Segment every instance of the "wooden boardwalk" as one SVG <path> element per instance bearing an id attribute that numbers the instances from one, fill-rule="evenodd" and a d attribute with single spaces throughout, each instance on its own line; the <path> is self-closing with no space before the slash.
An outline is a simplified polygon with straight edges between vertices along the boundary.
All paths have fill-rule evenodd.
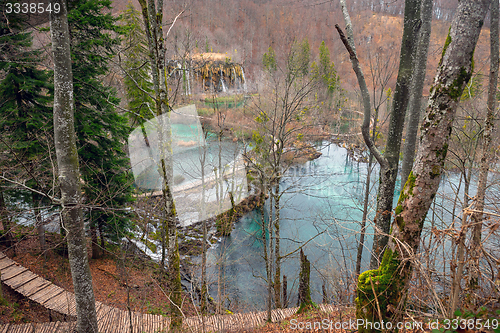
<path id="1" fill-rule="evenodd" d="M 71 317 L 68 322 L 33 323 L 23 324 L 8 324 L 0 325 L 0 333 L 55 333 L 72 332 L 75 324 L 76 308 L 74 294 L 67 291 L 38 276 L 9 258 L 4 254 L 0 252 L 0 268 L 2 282 L 14 290 L 49 309 Z M 108 306 L 100 302 L 96 302 L 96 307 L 98 323 L 98 329 L 100 333 L 131 333 L 130 325 L 133 333 L 142 333 L 167 332 L 170 321 L 169 317 L 126 311 Z M 233 331 L 262 325 L 266 319 L 266 312 L 241 313 L 240 314 L 190 317 L 184 319 L 184 328 L 189 332 L 203 332 L 203 320 L 206 332 Z M 278 322 L 293 315 L 298 308 L 288 308 L 272 310 L 272 322 Z M 334 311 L 335 307 L 323 304 L 319 306 L 326 312 Z"/>

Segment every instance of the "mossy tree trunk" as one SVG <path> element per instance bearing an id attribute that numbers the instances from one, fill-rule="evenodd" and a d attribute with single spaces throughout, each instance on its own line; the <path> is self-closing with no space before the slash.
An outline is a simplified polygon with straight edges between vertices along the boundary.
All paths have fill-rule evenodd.
<path id="1" fill-rule="evenodd" d="M 400 62 L 393 101 L 393 105 L 390 115 L 389 131 L 387 136 L 386 147 L 383 155 L 377 148 L 374 141 L 370 136 L 369 129 L 371 114 L 371 103 L 365 79 L 356 53 L 351 20 L 344 0 L 340 0 L 346 25 L 347 37 L 345 37 L 340 27 L 336 25 L 341 39 L 350 55 L 350 59 L 360 87 L 363 102 L 364 116 L 362 127 L 363 138 L 368 148 L 380 165 L 380 180 L 378 190 L 377 205 L 375 219 L 376 232 L 374 237 L 372 255 L 370 267 L 377 267 L 384 249 L 387 244 L 390 227 L 392 207 L 395 187 L 397 176 L 402 134 L 406 111 L 408 103 L 412 76 L 417 37 L 419 32 L 420 25 L 416 24 L 420 17 L 420 7 L 421 0 L 405 0 L 405 6 L 403 36 L 401 45 Z"/>
<path id="2" fill-rule="evenodd" d="M 421 233 L 426 215 L 438 189 L 454 118 L 459 100 L 472 72 L 472 57 L 490 1 L 486 0 L 462 0 L 459 4 L 444 48 L 442 58 L 431 91 L 425 117 L 421 128 L 420 143 L 415 163 L 401 194 L 396 209 L 396 217 L 392 227 L 392 236 L 378 269 L 365 272 L 359 276 L 356 304 L 358 319 L 377 321 L 383 320 L 395 322 L 401 318 L 407 295 L 407 290 L 412 273 L 412 260 L 414 260 L 419 247 Z M 371 332 L 376 330 L 361 329 L 360 332 Z"/>
<path id="3" fill-rule="evenodd" d="M 66 2 L 60 2 L 61 13 L 51 15 L 50 28 L 51 32 L 52 50 L 54 65 L 54 136 L 57 159 L 61 196 L 62 211 L 61 212 L 63 224 L 67 231 L 69 261 L 73 283 L 76 303 L 77 323 L 76 332 L 81 333 L 87 333 L 98 332 L 95 304 L 91 274 L 88 261 L 84 228 L 84 223 L 81 208 L 82 202 L 80 184 L 80 177 L 74 120 L 73 78 L 70 51 L 70 44 L 66 6 Z"/>
<path id="4" fill-rule="evenodd" d="M 406 0 L 405 5 L 403 35 L 401 44 L 400 61 L 393 102 L 391 113 L 384 157 L 387 162 L 387 166 L 380 169 L 380 180 L 378 190 L 377 206 L 374 222 L 376 229 L 372 250 L 372 255 L 370 266 L 372 269 L 378 267 L 382 255 L 388 241 L 392 212 L 395 187 L 397 178 L 403 129 L 410 93 L 416 49 L 420 26 L 418 22 L 420 18 L 420 14 L 421 0 Z"/>
<path id="5" fill-rule="evenodd" d="M 170 298 L 170 312 L 171 318 L 170 329 L 174 331 L 179 330 L 182 325 L 182 315 L 181 311 L 182 301 L 182 291 L 180 273 L 180 260 L 178 242 L 177 216 L 171 188 L 173 183 L 172 144 L 172 135 L 169 121 L 164 122 L 162 115 L 167 115 L 172 111 L 169 105 L 167 79 L 165 69 L 165 44 L 163 30 L 163 0 L 159 0 L 156 4 L 154 0 L 138 0 L 141 6 L 150 56 L 155 96 L 156 114 L 158 118 L 158 137 L 160 153 L 159 172 L 162 177 L 163 187 L 162 191 L 164 208 L 164 216 L 161 222 L 162 242 L 162 263 L 168 257 L 168 274 L 167 291 Z"/>
<path id="6" fill-rule="evenodd" d="M 310 260 L 309 262 L 301 247 L 300 252 L 300 263 L 299 284 L 298 297 L 299 309 L 296 313 L 301 313 L 315 306 L 313 302 L 311 297 L 310 286 Z"/>

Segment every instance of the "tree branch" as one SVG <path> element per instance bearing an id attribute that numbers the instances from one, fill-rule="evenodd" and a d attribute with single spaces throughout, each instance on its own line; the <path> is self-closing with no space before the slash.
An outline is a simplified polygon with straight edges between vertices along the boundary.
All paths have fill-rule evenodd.
<path id="1" fill-rule="evenodd" d="M 388 168 L 388 163 L 387 159 L 383 157 L 370 136 L 369 125 L 370 127 L 371 109 L 371 104 L 367 85 L 354 48 L 354 43 L 350 43 L 337 23 L 335 26 L 344 45 L 349 54 L 353 69 L 356 75 L 361 92 L 364 110 L 364 116 L 363 123 L 361 127 L 362 133 L 365 143 L 382 168 Z M 351 20 L 345 17 L 346 23 Z M 343 0 L 341 0 L 342 4 Z"/>

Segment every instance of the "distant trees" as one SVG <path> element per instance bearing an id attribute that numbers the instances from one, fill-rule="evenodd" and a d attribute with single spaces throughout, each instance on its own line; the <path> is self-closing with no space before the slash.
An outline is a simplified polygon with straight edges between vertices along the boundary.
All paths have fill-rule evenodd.
<path id="1" fill-rule="evenodd" d="M 283 188 L 282 180 L 286 172 L 296 158 L 305 159 L 311 151 L 306 152 L 308 145 L 306 141 L 314 136 L 322 125 L 319 117 L 333 118 L 332 114 L 336 114 L 341 103 L 339 96 L 341 92 L 340 81 L 326 45 L 322 42 L 318 62 L 311 62 L 312 55 L 308 39 L 300 41 L 291 40 L 289 45 L 283 47 L 284 52 L 278 55 L 274 48 L 270 46 L 263 56 L 262 63 L 264 68 L 266 87 L 254 104 L 255 124 L 257 129 L 253 134 L 253 149 L 247 153 L 247 158 L 256 186 L 260 192 L 262 203 L 269 194 L 269 213 L 265 214 L 263 205 L 261 209 L 262 237 L 268 294 L 267 312 L 269 321 L 273 303 L 278 308 L 286 306 L 284 296 L 281 267 L 283 260 L 291 253 L 283 254 L 281 249 L 280 222 L 283 207 L 282 196 L 290 188 Z"/>
<path id="2" fill-rule="evenodd" d="M 124 57 L 122 65 L 124 72 L 123 79 L 128 103 L 127 106 L 132 123 L 132 127 L 140 125 L 146 120 L 151 119 L 155 114 L 155 105 L 152 97 L 154 93 L 153 89 L 153 85 L 150 78 L 151 66 L 148 57 L 148 48 L 141 15 L 130 2 L 123 14 L 122 21 L 124 29 L 123 52 Z"/>
<path id="3" fill-rule="evenodd" d="M 52 191 L 51 162 L 49 157 L 53 147 L 51 142 L 53 133 L 51 108 L 53 89 L 50 72 L 36 66 L 40 63 L 41 52 L 32 49 L 32 32 L 25 31 L 26 27 L 20 17 L 12 16 L 8 25 L 4 20 L 0 20 L 0 49 L 2 54 L 0 62 L 1 79 L 0 84 L 0 95 L 2 99 L 0 106 L 0 128 L 2 128 L 2 137 L 0 143 L 2 154 L 8 153 L 0 158 L 4 177 L 23 182 L 28 187 L 35 189 L 40 193 L 30 192 L 23 192 L 34 211 L 40 235 L 40 246 L 44 250 L 44 231 L 39 209 L 44 198 L 43 194 Z M 10 223 L 5 218 L 4 223 L 7 239 L 10 234 Z M 1 191 L 6 190 L 7 186 L 1 186 Z M 14 185 L 19 189 L 20 185 Z"/>

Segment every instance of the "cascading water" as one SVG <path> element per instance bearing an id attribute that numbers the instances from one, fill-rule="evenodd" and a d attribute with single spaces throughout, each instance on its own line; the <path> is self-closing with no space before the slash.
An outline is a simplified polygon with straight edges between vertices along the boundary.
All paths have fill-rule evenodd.
<path id="1" fill-rule="evenodd" d="M 245 77 L 245 73 L 243 68 L 241 68 L 242 74 L 243 88 L 243 90 L 246 94 L 247 90 L 247 82 Z"/>
<path id="2" fill-rule="evenodd" d="M 232 91 L 239 92 L 247 92 L 247 86 L 244 70 L 240 64 L 231 62 L 229 58 L 222 60 L 222 55 L 215 54 L 213 55 L 195 55 L 191 58 L 187 60 L 170 60 L 167 65 L 167 70 L 170 76 L 181 81 L 183 94 L 188 95 L 200 90 L 198 88 L 201 83 L 201 90 L 205 92 L 215 90 L 218 92 L 228 93 Z"/>
<path id="3" fill-rule="evenodd" d="M 224 78 L 222 70 L 220 70 L 220 77 L 221 91 L 225 93 L 227 92 L 227 88 L 224 81 Z"/>

